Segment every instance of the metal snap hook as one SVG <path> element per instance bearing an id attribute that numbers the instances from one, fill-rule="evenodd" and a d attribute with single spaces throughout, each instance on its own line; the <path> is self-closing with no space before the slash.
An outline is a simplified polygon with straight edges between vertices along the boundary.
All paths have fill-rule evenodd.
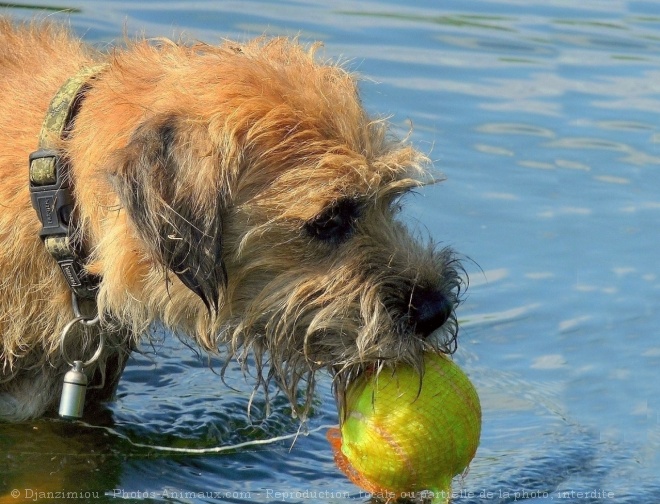
<path id="1" fill-rule="evenodd" d="M 90 317 L 82 314 L 79 304 L 78 298 L 74 292 L 72 292 L 72 306 L 75 317 L 82 319 L 81 322 L 86 326 L 92 326 L 98 323 L 100 319 L 98 311 L 94 317 Z"/>

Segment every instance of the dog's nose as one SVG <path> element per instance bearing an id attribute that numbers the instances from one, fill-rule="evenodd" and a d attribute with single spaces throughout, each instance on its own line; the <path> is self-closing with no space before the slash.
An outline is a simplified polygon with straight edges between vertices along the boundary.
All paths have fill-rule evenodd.
<path id="1" fill-rule="evenodd" d="M 439 291 L 434 289 L 420 288 L 415 288 L 411 297 L 409 313 L 411 318 L 411 325 L 415 327 L 415 332 L 425 338 L 443 325 L 448 320 L 452 313 L 453 309 L 453 304 Z"/>

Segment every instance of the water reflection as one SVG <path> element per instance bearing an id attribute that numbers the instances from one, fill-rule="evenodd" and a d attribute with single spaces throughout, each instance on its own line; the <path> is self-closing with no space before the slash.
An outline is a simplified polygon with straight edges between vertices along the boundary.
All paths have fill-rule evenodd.
<path id="1" fill-rule="evenodd" d="M 457 360 L 477 386 L 484 406 L 484 429 L 481 447 L 468 475 L 455 486 L 474 493 L 457 497 L 456 503 L 514 502 L 516 490 L 544 492 L 573 504 L 604 502 L 653 504 L 660 501 L 660 436 L 657 373 L 660 362 L 658 307 L 660 300 L 659 232 L 660 142 L 660 20 L 655 3 L 599 0 L 530 2 L 520 0 L 425 2 L 370 1 L 213 2 L 207 1 L 71 2 L 70 21 L 75 30 L 101 45 L 122 37 L 122 31 L 171 36 L 181 32 L 213 42 L 224 36 L 239 38 L 263 34 L 301 34 L 304 40 L 323 39 L 327 58 L 346 60 L 347 67 L 366 76 L 362 84 L 367 109 L 391 115 L 401 137 L 412 131 L 412 140 L 431 155 L 448 180 L 411 199 L 406 218 L 476 261 L 467 297 L 458 314 L 463 325 Z M 0 499 L 14 488 L 44 486 L 101 489 L 152 490 L 217 488 L 252 491 L 252 502 L 269 502 L 268 492 L 314 488 L 349 492 L 354 503 L 359 492 L 336 469 L 323 434 L 301 437 L 290 452 L 290 443 L 224 457 L 152 456 L 96 429 L 73 433 L 68 426 L 47 421 L 21 426 L 0 426 L 0 445 L 6 465 L 0 464 Z M 116 402 L 111 405 L 114 428 L 137 441 L 159 445 L 208 446 L 295 431 L 298 425 L 277 402 L 271 422 L 251 424 L 244 411 L 251 391 L 236 382 L 234 393 L 184 346 L 165 342 L 150 359 L 139 357 L 130 363 Z M 311 427 L 337 421 L 329 380 L 321 384 Z M 569 497 L 578 492 L 613 491 L 616 499 Z M 30 9 L 8 9 L 14 16 L 32 16 Z M 481 491 L 493 492 L 498 498 L 479 498 Z"/>

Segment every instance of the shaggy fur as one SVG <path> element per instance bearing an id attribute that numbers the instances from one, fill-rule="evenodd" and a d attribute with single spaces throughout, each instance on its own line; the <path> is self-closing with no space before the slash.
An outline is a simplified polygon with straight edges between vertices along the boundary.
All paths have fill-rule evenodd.
<path id="1" fill-rule="evenodd" d="M 28 194 L 27 164 L 51 98 L 65 80 L 83 67 L 105 62 L 107 67 L 91 82 L 69 135 L 58 147 L 70 162 L 70 175 L 74 191 L 76 232 L 91 250 L 86 270 L 102 278 L 96 300 L 107 342 L 101 360 L 87 370 L 99 399 L 111 396 L 130 350 L 155 320 L 195 341 L 203 349 L 243 360 L 253 354 L 260 386 L 274 381 L 301 410 L 309 406 L 316 370 L 327 369 L 333 374 L 339 399 L 348 381 L 364 368 L 380 368 L 403 361 L 420 366 L 422 352 L 434 349 L 452 350 L 458 330 L 454 310 L 458 302 L 462 270 L 453 252 L 413 238 L 395 217 L 401 195 L 433 180 L 424 167 L 428 160 L 413 148 L 389 137 L 386 122 L 368 117 L 361 105 L 354 77 L 337 65 L 319 63 L 311 50 L 285 39 L 259 39 L 242 45 L 228 41 L 219 46 L 178 44 L 164 39 L 139 41 L 104 54 L 94 51 L 59 27 L 43 24 L 17 26 L 0 19 L 0 269 L 0 418 L 18 420 L 39 416 L 58 406 L 62 375 L 69 369 L 60 351 L 61 328 L 72 318 L 70 293 L 57 266 L 38 238 L 39 224 Z M 67 338 L 67 355 L 85 360 L 98 345 L 98 329 L 82 329 Z M 297 392 L 307 390 L 301 406 Z"/>

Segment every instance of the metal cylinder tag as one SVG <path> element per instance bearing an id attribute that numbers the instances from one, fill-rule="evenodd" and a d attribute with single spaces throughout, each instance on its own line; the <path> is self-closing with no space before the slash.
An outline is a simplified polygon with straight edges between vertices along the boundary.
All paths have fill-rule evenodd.
<path id="1" fill-rule="evenodd" d="M 64 418 L 75 419 L 81 418 L 83 414 L 85 395 L 88 381 L 86 376 L 83 371 L 83 365 L 82 361 L 74 361 L 71 370 L 68 371 L 64 377 L 64 381 L 59 410 L 59 415 Z"/>

